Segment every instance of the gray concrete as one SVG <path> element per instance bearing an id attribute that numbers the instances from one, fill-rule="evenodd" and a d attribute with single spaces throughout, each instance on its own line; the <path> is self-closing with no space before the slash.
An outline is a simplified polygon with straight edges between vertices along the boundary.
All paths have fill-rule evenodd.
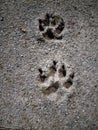
<path id="1" fill-rule="evenodd" d="M 0 0 L 0 130 L 2 127 L 14 129 L 37 130 L 98 130 L 98 1 L 96 0 L 56 0 L 55 1 L 51 0 Z M 60 103 L 58 104 L 54 101 L 49 100 L 46 96 L 42 94 L 38 85 L 37 79 L 39 66 L 45 66 L 48 61 L 55 59 L 59 61 L 61 60 L 64 62 L 69 64 L 75 73 L 74 81 L 73 85 L 76 92 L 73 99 L 65 99 Z M 54 40 L 46 41 L 42 41 L 42 42 L 37 39 L 41 37 L 38 28 L 38 23 L 37 19 L 44 16 L 46 12 L 53 12 L 57 14 L 61 15 L 65 22 L 65 30 L 63 40 L 56 41 Z"/>

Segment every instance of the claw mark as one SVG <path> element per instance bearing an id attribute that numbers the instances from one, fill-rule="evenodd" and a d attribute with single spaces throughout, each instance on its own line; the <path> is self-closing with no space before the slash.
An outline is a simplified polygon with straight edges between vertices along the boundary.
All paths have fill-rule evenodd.
<path id="1" fill-rule="evenodd" d="M 57 61 L 53 60 L 54 67 L 55 65 L 56 67 Z"/>
<path id="2" fill-rule="evenodd" d="M 54 75 L 54 74 L 57 70 L 56 66 L 57 62 L 55 61 L 53 61 L 53 65 L 51 67 L 50 65 L 49 71 L 50 69 L 49 75 Z"/>
<path id="3" fill-rule="evenodd" d="M 44 28 L 42 24 L 43 22 L 40 18 L 39 20 L 39 29 L 40 31 L 44 31 Z"/>
<path id="4" fill-rule="evenodd" d="M 47 77 L 44 73 L 42 69 L 40 68 L 38 69 L 40 73 L 39 76 L 39 80 L 42 82 L 44 82 Z"/>
<path id="5" fill-rule="evenodd" d="M 50 15 L 47 13 L 46 12 L 44 23 L 45 26 L 49 26 L 49 21 L 50 23 L 49 18 L 50 20 Z"/>
<path id="6" fill-rule="evenodd" d="M 69 76 L 72 80 L 74 78 L 74 72 L 70 74 Z"/>
<path id="7" fill-rule="evenodd" d="M 53 65 L 49 68 L 51 68 L 55 71 L 57 71 L 56 66 L 57 62 L 55 61 L 53 61 Z"/>
<path id="8" fill-rule="evenodd" d="M 59 76 L 61 77 L 65 77 L 66 75 L 66 70 L 64 65 L 63 64 L 59 70 Z"/>
<path id="9" fill-rule="evenodd" d="M 44 71 L 40 68 L 38 69 L 40 73 L 41 75 L 43 72 Z"/>

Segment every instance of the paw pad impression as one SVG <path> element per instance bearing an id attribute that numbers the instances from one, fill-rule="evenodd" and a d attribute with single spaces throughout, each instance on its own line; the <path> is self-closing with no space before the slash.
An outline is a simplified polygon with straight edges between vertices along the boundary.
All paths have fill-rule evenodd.
<path id="1" fill-rule="evenodd" d="M 42 19 L 37 20 L 39 21 L 39 29 L 42 34 L 43 38 L 48 39 L 48 40 L 51 39 L 58 39 L 58 40 L 62 39 L 62 31 L 64 30 L 65 24 L 63 18 L 62 19 L 59 15 L 55 15 L 47 13 L 46 13 L 44 18 Z"/>

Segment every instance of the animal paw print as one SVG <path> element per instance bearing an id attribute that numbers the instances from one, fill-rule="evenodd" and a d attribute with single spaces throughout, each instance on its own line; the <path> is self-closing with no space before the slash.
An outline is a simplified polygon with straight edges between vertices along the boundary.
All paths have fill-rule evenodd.
<path id="1" fill-rule="evenodd" d="M 52 61 L 52 63 L 48 66 L 46 70 L 45 70 L 41 68 L 38 69 L 39 73 L 38 79 L 39 83 L 39 87 L 40 87 L 43 94 L 49 97 L 51 95 L 57 94 L 56 95 L 56 101 L 58 96 L 59 98 L 59 93 L 62 89 L 63 92 L 66 92 L 71 93 L 71 86 L 73 85 L 74 73 L 74 72 L 69 73 L 68 71 L 67 73 L 67 69 L 64 63 L 61 63 L 56 61 Z M 53 95 L 52 98 L 54 98 Z"/>
<path id="2" fill-rule="evenodd" d="M 59 15 L 55 15 L 47 13 L 46 13 L 44 18 L 42 19 L 37 20 L 39 21 L 39 29 L 42 34 L 43 38 L 48 39 L 48 40 L 51 39 L 58 39 L 58 40 L 62 39 L 62 34 L 61 34 L 65 26 L 65 24 L 63 18 L 62 19 Z"/>

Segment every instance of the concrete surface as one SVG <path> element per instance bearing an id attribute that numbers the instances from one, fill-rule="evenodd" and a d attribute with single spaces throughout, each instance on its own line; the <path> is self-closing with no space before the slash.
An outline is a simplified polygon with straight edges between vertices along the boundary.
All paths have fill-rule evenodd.
<path id="1" fill-rule="evenodd" d="M 2 130 L 6 129 L 45 130 L 98 130 L 98 1 L 96 0 L 56 0 L 55 1 L 51 0 L 0 0 L 0 129 Z M 68 97 L 58 104 L 56 101 L 52 101 L 47 98 L 40 90 L 37 79 L 38 74 L 38 69 L 41 65 L 43 68 L 47 64 L 54 59 L 60 61 L 62 61 L 70 66 L 75 73 L 73 84 L 75 90 L 75 94 L 72 98 Z M 44 16 L 46 12 L 53 12 L 57 14 L 61 15 L 65 22 L 64 36 L 62 40 L 50 40 L 40 41 L 39 38 L 41 37 L 40 33 L 38 29 L 38 18 Z"/>

